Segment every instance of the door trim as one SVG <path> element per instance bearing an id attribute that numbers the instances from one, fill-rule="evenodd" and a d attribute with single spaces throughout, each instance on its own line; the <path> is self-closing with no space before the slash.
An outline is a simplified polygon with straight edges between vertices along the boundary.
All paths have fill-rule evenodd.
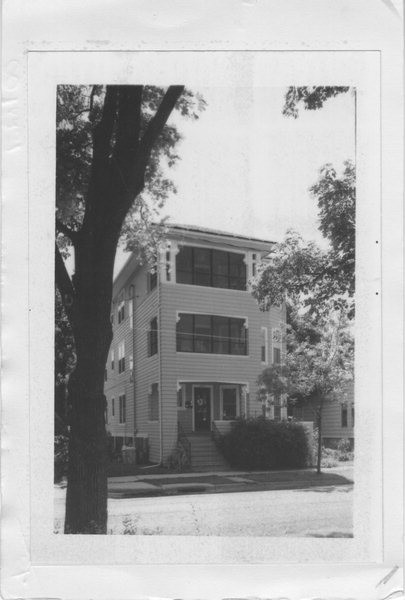
<path id="1" fill-rule="evenodd" d="M 206 384 L 192 384 L 192 431 L 194 432 L 196 431 L 195 426 L 195 388 L 206 388 L 210 390 L 210 416 L 209 431 L 213 430 L 212 429 L 213 411 L 213 394 L 214 386 L 211 384 Z"/>

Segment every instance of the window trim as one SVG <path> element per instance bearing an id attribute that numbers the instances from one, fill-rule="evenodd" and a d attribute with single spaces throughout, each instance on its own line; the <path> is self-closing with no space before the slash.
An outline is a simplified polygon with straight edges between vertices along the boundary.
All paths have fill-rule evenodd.
<path id="1" fill-rule="evenodd" d="M 262 353 L 263 343 L 261 343 L 260 351 L 261 357 L 261 363 L 265 365 L 268 365 L 269 352 L 268 341 L 268 328 L 267 326 L 263 326 L 261 327 L 261 331 L 262 335 L 264 332 L 264 340 L 265 356 L 263 361 L 262 357 Z M 260 341 L 263 342 L 263 340 Z"/>
<path id="2" fill-rule="evenodd" d="M 176 312 L 176 353 L 180 354 L 189 355 L 217 356 L 222 357 L 227 356 L 248 358 L 250 356 L 249 351 L 249 324 L 248 317 L 232 315 L 216 314 L 201 312 L 196 313 L 191 311 L 186 311 L 180 310 Z M 240 320 L 244 322 L 245 336 L 245 346 L 246 352 L 242 354 L 231 353 L 203 352 L 189 351 L 179 350 L 177 349 L 178 339 L 178 335 L 177 326 L 182 315 L 191 315 L 192 317 L 199 316 L 204 316 L 211 317 L 211 346 L 214 338 L 213 329 L 213 317 L 223 317 L 221 318 Z M 195 321 L 193 318 L 193 347 L 194 349 L 195 327 Z"/>
<path id="3" fill-rule="evenodd" d="M 240 396 L 239 385 L 235 384 L 225 384 L 227 385 L 220 384 L 220 420 L 224 420 L 223 415 L 223 394 L 224 390 L 229 389 L 235 389 L 236 391 L 236 414 L 235 419 L 237 419 L 240 415 Z"/>
<path id="4" fill-rule="evenodd" d="M 118 374 L 120 374 L 124 373 L 126 368 L 125 361 L 125 340 L 123 340 L 119 343 L 118 348 Z"/>
<path id="5" fill-rule="evenodd" d="M 119 400 L 119 423 L 120 425 L 125 424 L 127 423 L 126 416 L 126 394 L 124 393 L 125 394 L 120 394 L 118 398 Z"/>
<path id="6" fill-rule="evenodd" d="M 151 319 L 149 323 L 148 338 L 148 357 L 156 356 L 159 352 L 159 328 L 158 317 L 156 316 Z M 156 322 L 156 328 L 153 328 L 151 324 Z M 153 348 L 152 345 L 152 338 L 153 340 Z M 151 337 L 153 333 L 153 338 Z"/>

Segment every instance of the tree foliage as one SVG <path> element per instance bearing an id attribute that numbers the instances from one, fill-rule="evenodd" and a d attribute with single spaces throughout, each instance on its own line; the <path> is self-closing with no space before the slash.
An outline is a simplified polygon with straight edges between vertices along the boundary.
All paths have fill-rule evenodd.
<path id="1" fill-rule="evenodd" d="M 323 318 L 308 313 L 300 314 L 296 312 L 292 319 L 293 325 L 288 324 L 285 342 L 288 350 L 283 364 L 274 364 L 263 371 L 258 380 L 259 386 L 271 394 L 286 393 L 293 404 L 307 404 L 314 412 L 319 435 L 318 452 L 318 471 L 320 471 L 321 455 L 321 445 L 322 411 L 326 401 L 335 401 L 344 402 L 347 396 L 349 382 L 353 381 L 354 355 L 354 342 L 346 315 L 343 311 L 330 311 Z"/>
<path id="2" fill-rule="evenodd" d="M 305 86 L 301 87 L 289 87 L 285 97 L 285 102 L 283 110 L 283 115 L 297 118 L 299 113 L 298 108 L 301 103 L 303 105 L 305 110 L 315 110 L 320 109 L 329 98 L 335 97 L 340 94 L 348 92 L 350 88 L 342 86 Z"/>
<path id="3" fill-rule="evenodd" d="M 332 304 L 334 309 L 346 310 L 349 319 L 354 316 L 355 270 L 355 169 L 351 162 L 347 160 L 342 177 L 338 177 L 334 168 L 329 164 L 321 168 L 318 182 L 311 187 L 311 192 L 318 202 L 319 214 L 319 228 L 330 243 L 329 250 L 322 250 L 315 242 L 307 242 L 297 233 L 291 230 L 287 231 L 284 241 L 276 245 L 265 261 L 259 266 L 257 274 L 251 283 L 252 292 L 262 309 L 266 310 L 272 305 L 286 302 L 288 307 L 293 309 L 299 304 L 315 315 L 326 315 Z"/>
<path id="4" fill-rule="evenodd" d="M 166 89 L 144 85 L 97 86 L 58 86 L 57 97 L 56 241 L 55 250 L 55 280 L 74 341 L 76 360 L 68 381 L 69 423 L 69 452 L 65 526 L 65 533 L 105 533 L 107 521 L 107 439 L 105 421 L 104 371 L 112 336 L 110 317 L 115 255 L 120 238 L 149 259 L 153 256 L 161 227 L 153 227 L 152 222 L 169 193 L 174 191 L 174 186 L 164 173 L 178 161 L 177 147 L 180 137 L 173 118 L 175 113 L 195 119 L 199 110 L 203 109 L 204 101 L 180 85 L 172 85 Z M 70 253 L 74 261 L 73 276 L 69 272 L 65 260 Z"/>
<path id="5" fill-rule="evenodd" d="M 67 232 L 66 227 L 73 231 L 78 231 L 83 223 L 92 166 L 94 146 L 94 133 L 102 118 L 107 88 L 101 85 L 59 85 L 57 92 L 56 135 L 57 162 L 56 169 L 56 221 L 61 225 L 58 230 L 58 245 L 63 250 L 70 245 L 70 239 L 63 234 Z M 178 192 L 175 185 L 166 173 L 179 162 L 178 146 L 182 138 L 175 122 L 166 123 L 159 134 L 151 150 L 148 162 L 145 168 L 143 189 L 133 200 L 124 221 L 121 231 L 121 242 L 128 250 L 141 252 L 142 258 L 150 259 L 165 229 L 159 226 L 162 221 L 160 212 L 170 194 Z M 141 96 L 139 113 L 138 140 L 142 138 L 158 109 L 166 93 L 166 89 L 155 86 L 130 86 L 138 88 Z M 207 105 L 201 95 L 184 89 L 177 101 L 174 109 L 180 116 L 196 120 Z M 108 161 L 116 161 L 116 144 L 119 133 L 117 121 L 113 127 L 108 151 Z M 117 102 L 113 110 L 118 111 L 119 107 Z M 136 127 L 134 120 L 129 126 Z M 125 86 L 115 86 L 118 90 Z"/>

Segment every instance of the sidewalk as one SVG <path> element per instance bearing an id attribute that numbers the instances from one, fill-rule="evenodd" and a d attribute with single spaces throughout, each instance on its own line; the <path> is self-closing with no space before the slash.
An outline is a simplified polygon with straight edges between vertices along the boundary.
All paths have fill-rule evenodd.
<path id="1" fill-rule="evenodd" d="M 312 469 L 276 471 L 234 472 L 236 471 L 216 472 L 142 475 L 132 476 L 112 477 L 108 479 L 109 498 L 125 498 L 172 495 L 177 494 L 260 491 L 267 490 L 287 490 L 311 488 L 322 488 L 353 484 L 353 467 L 346 465 L 325 470 L 319 475 Z"/>

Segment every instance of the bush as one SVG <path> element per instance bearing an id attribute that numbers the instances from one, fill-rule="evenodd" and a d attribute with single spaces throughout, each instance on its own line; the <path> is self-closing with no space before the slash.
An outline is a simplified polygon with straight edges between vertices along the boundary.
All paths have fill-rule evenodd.
<path id="1" fill-rule="evenodd" d="M 68 436 L 62 435 L 58 435 L 54 437 L 54 483 L 58 483 L 67 473 L 68 455 Z"/>
<path id="2" fill-rule="evenodd" d="M 263 417 L 243 419 L 236 421 L 230 432 L 222 437 L 219 443 L 220 449 L 229 463 L 232 467 L 251 470 L 257 469 L 299 468 L 307 465 L 309 453 L 308 441 L 304 428 L 297 423 L 285 421 L 277 422 L 268 420 Z"/>

